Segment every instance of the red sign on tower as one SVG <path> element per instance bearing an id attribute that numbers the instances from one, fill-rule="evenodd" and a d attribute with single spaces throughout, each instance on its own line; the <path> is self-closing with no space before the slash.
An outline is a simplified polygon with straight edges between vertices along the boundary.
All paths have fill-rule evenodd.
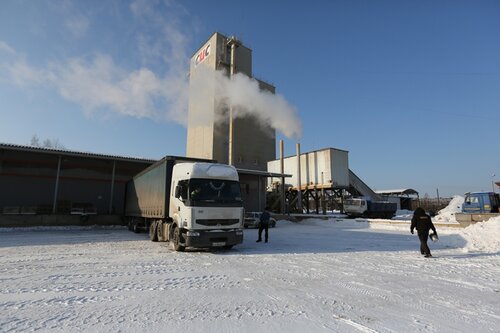
<path id="1" fill-rule="evenodd" d="M 209 44 L 204 48 L 202 49 L 196 57 L 195 60 L 195 65 L 197 65 L 206 59 L 210 54 L 210 44 Z"/>

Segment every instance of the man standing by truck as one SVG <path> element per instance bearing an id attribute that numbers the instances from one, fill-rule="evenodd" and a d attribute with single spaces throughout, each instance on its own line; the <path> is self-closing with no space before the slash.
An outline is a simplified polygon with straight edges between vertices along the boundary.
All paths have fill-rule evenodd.
<path id="1" fill-rule="evenodd" d="M 413 217 L 411 221 L 411 225 L 410 230 L 413 235 L 415 227 L 420 241 L 420 249 L 421 253 L 427 258 L 432 256 L 429 248 L 427 244 L 428 235 L 431 228 L 436 236 L 437 234 L 436 230 L 429 215 L 426 214 L 423 208 L 419 207 L 415 211 Z"/>
<path id="2" fill-rule="evenodd" d="M 269 227 L 270 215 L 268 211 L 268 210 L 267 206 L 263 213 L 260 215 L 260 219 L 258 235 L 258 240 L 255 242 L 261 242 L 262 240 L 262 231 L 265 230 L 265 243 L 269 242 L 268 241 L 268 231 Z"/>

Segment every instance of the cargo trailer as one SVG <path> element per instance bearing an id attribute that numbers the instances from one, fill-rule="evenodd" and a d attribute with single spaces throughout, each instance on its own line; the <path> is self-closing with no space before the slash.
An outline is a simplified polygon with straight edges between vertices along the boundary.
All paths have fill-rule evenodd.
<path id="1" fill-rule="evenodd" d="M 127 185 L 125 204 L 125 214 L 130 230 L 137 232 L 148 230 L 151 241 L 170 241 L 176 251 L 184 251 L 187 247 L 204 248 L 222 247 L 228 249 L 243 242 L 243 206 L 237 170 L 232 166 L 217 163 L 211 161 L 171 156 L 167 156 L 134 177 Z"/>

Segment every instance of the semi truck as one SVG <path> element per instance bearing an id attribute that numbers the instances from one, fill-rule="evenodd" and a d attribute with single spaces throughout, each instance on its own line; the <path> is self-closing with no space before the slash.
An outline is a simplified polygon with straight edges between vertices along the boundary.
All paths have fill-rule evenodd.
<path id="1" fill-rule="evenodd" d="M 492 192 L 469 192 L 465 194 L 464 201 L 461 208 L 461 212 L 455 214 L 456 221 L 463 226 L 467 226 L 472 223 L 485 221 L 493 217 L 500 216 L 500 199 L 499 194 Z"/>
<path id="2" fill-rule="evenodd" d="M 216 163 L 212 161 L 171 156 L 167 156 L 134 177 L 126 184 L 125 216 L 128 221 L 129 230 L 137 232 L 144 230 L 149 231 L 150 241 L 170 241 L 176 251 L 184 251 L 187 247 L 202 248 L 209 248 L 220 247 L 227 249 L 243 242 L 243 226 L 244 212 L 237 170 L 232 166 Z"/>
<path id="3" fill-rule="evenodd" d="M 350 217 L 357 217 L 380 218 L 392 218 L 397 210 L 397 204 L 395 203 L 384 201 L 373 201 L 369 198 L 349 198 L 344 201 L 343 209 L 345 213 Z"/>

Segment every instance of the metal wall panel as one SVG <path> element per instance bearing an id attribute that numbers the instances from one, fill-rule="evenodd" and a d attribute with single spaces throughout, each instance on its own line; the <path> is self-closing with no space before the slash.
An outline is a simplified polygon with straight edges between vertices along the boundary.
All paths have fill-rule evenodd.
<path id="1" fill-rule="evenodd" d="M 255 175 L 249 175 L 247 174 L 243 175 L 239 174 L 243 203 L 245 211 L 250 212 L 257 211 L 261 211 L 266 207 L 265 186 L 266 178 Z"/>
<path id="2" fill-rule="evenodd" d="M 301 154 L 300 158 L 301 166 L 301 186 L 317 186 L 319 185 L 337 187 L 349 187 L 348 152 L 331 148 L 322 150 L 316 151 Z M 284 159 L 284 173 L 293 175 L 286 179 L 287 184 L 297 187 L 297 156 L 291 156 Z M 268 172 L 280 173 L 280 160 L 275 160 L 268 163 Z"/>
<path id="3" fill-rule="evenodd" d="M 46 214 L 52 214 L 55 200 L 56 214 L 69 214 L 74 207 L 86 206 L 92 208 L 98 214 L 124 214 L 125 183 L 142 170 L 151 164 L 147 162 L 131 162 L 109 158 L 96 158 L 83 155 L 79 156 L 71 152 L 66 155 L 64 151 L 58 154 L 40 149 L 33 148 L 29 151 L 24 146 L 19 149 L 0 149 L 0 163 L 2 167 L 0 171 L 0 213 L 10 212 Z M 59 179 L 57 196 L 55 198 L 56 179 L 59 156 L 61 156 L 61 167 Z M 115 174 L 113 179 L 113 165 L 115 165 Z"/>

